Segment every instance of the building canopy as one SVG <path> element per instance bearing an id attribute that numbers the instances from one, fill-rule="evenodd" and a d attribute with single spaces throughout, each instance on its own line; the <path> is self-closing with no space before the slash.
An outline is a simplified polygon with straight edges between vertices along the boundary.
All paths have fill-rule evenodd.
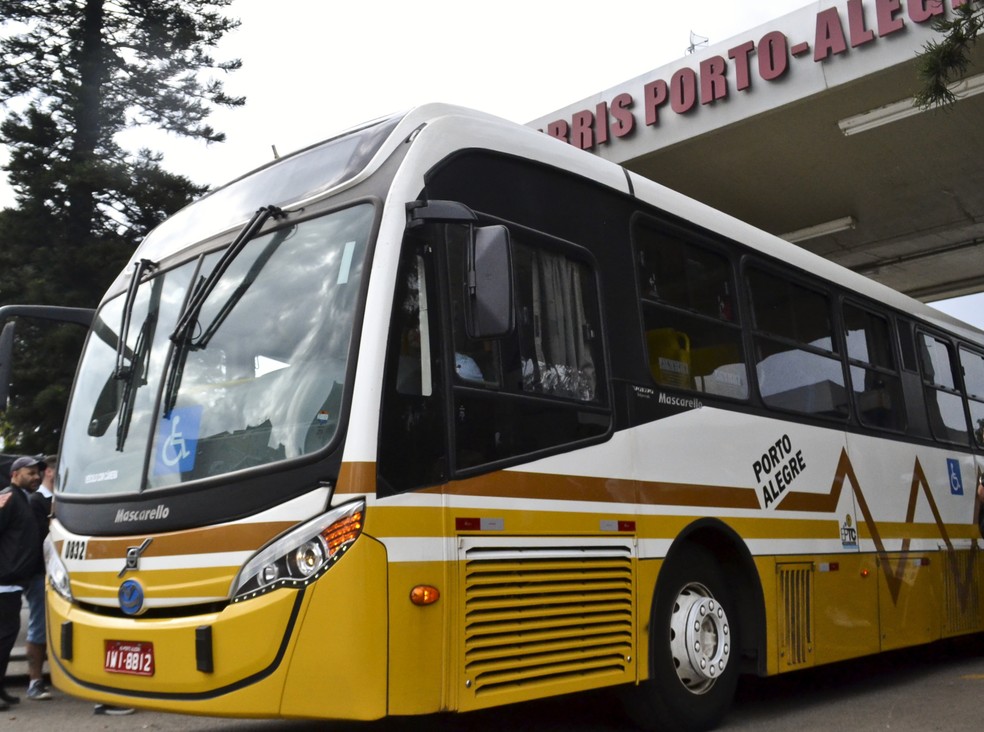
<path id="1" fill-rule="evenodd" d="M 968 76 L 953 89 L 960 100 L 948 109 L 920 110 L 911 100 L 919 85 L 915 61 L 928 41 L 938 37 L 931 24 L 954 0 L 821 0 L 763 26 L 707 48 L 534 121 L 530 125 L 706 203 L 917 298 L 935 300 L 984 290 L 984 77 L 981 71 L 984 48 L 978 48 Z"/>

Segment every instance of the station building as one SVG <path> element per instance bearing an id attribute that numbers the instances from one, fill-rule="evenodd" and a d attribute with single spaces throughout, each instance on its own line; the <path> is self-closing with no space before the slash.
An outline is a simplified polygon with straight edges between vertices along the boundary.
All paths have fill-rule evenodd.
<path id="1" fill-rule="evenodd" d="M 532 126 L 713 206 L 921 300 L 930 301 L 984 291 L 984 90 L 984 39 L 978 44 L 967 76 L 952 88 L 959 100 L 949 108 L 922 110 L 911 99 L 918 89 L 917 58 L 928 42 L 940 38 L 932 23 L 962 0 L 819 0 L 769 23 L 703 49 L 531 122 Z"/>

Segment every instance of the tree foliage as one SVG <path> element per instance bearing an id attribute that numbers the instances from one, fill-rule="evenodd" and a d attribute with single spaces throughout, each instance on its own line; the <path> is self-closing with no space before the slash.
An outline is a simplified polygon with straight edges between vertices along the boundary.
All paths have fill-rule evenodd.
<path id="1" fill-rule="evenodd" d="M 149 126 L 209 143 L 222 141 L 225 136 L 207 123 L 215 108 L 241 106 L 245 99 L 227 95 L 220 75 L 240 68 L 240 60 L 216 61 L 211 55 L 222 36 L 240 24 L 223 14 L 233 0 L 0 0 L 0 97 L 5 115 L 0 126 L 0 141 L 10 152 L 6 169 L 18 206 L 0 212 L 0 304 L 23 303 L 93 307 L 150 228 L 206 191 L 186 177 L 164 170 L 162 156 L 150 150 L 127 151 L 118 142 L 119 133 L 137 126 Z M 18 356 L 10 407 L 0 426 L 8 450 L 54 451 L 78 351 L 79 337 L 63 335 L 65 330 L 19 323 Z"/>
<path id="2" fill-rule="evenodd" d="M 965 75 L 971 63 L 971 52 L 984 25 L 984 0 L 969 0 L 953 10 L 953 17 L 942 16 L 934 23 L 934 27 L 942 36 L 940 40 L 928 42 L 919 58 L 918 72 L 922 85 L 915 97 L 916 105 L 924 108 L 950 105 L 957 100 L 950 86 Z"/>

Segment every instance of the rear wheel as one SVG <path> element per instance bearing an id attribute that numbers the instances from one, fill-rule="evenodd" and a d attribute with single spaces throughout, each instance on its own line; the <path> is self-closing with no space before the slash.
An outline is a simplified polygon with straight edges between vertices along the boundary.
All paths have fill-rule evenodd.
<path id="1" fill-rule="evenodd" d="M 737 612 L 720 568 L 712 555 L 704 547 L 694 546 L 676 555 L 673 561 L 664 567 L 660 574 L 650 627 L 652 672 L 649 680 L 630 690 L 627 706 L 630 715 L 642 728 L 694 732 L 712 729 L 721 721 L 733 698 L 738 676 Z"/>

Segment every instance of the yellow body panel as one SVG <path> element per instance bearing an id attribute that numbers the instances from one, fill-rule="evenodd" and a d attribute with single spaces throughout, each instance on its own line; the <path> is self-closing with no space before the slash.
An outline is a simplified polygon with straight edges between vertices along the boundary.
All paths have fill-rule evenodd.
<path id="1" fill-rule="evenodd" d="M 95 687 L 111 685 L 128 692 L 147 693 L 162 696 L 213 691 L 241 681 L 274 666 L 297 596 L 295 591 L 280 590 L 258 598 L 250 603 L 231 605 L 221 612 L 161 620 L 150 618 L 130 618 L 99 614 L 69 606 L 61 597 L 49 592 L 48 601 L 52 673 L 83 686 Z M 153 643 L 156 672 L 150 678 L 104 672 L 104 645 L 107 640 Z M 206 674 L 196 671 L 195 648 L 195 628 L 211 625 L 215 644 L 216 673 Z M 72 625 L 71 659 L 65 660 L 57 632 L 66 622 Z M 248 645 L 240 641 L 245 637 L 252 639 Z"/>
<path id="2" fill-rule="evenodd" d="M 775 627 L 778 610 L 778 603 L 776 561 L 774 557 L 755 557 L 753 561 L 762 586 L 763 600 L 767 627 L 771 629 Z M 766 633 L 765 642 L 765 650 L 766 656 L 765 671 L 768 676 L 779 672 L 778 658 L 779 654 L 777 633 L 771 631 Z"/>
<path id="3" fill-rule="evenodd" d="M 655 583 L 659 572 L 665 563 L 663 559 L 637 562 L 637 571 L 638 587 L 636 593 L 637 610 L 636 615 L 637 624 L 636 663 L 636 683 L 649 679 L 651 642 L 650 635 L 650 620 L 653 609 Z"/>
<path id="4" fill-rule="evenodd" d="M 640 558 L 642 545 L 667 547 L 701 517 L 686 513 L 636 514 L 616 503 L 587 510 L 524 510 L 515 507 L 465 508 L 426 502 L 422 505 L 370 505 L 364 533 L 326 574 L 304 590 L 281 589 L 207 614 L 163 620 L 154 617 L 128 618 L 73 607 L 52 593 L 48 599 L 53 681 L 64 691 L 94 700 L 188 713 L 234 716 L 357 719 L 468 710 L 648 679 L 650 657 L 652 601 L 664 559 Z M 886 552 L 879 543 L 876 551 L 827 554 L 772 554 L 771 547 L 841 539 L 838 520 L 770 515 L 730 517 L 724 521 L 742 541 L 759 544 L 751 562 L 761 584 L 766 674 L 775 674 L 984 628 L 984 567 L 978 549 Z M 238 567 L 145 569 L 132 573 L 158 601 L 226 593 Z M 103 669 L 105 640 L 153 642 L 156 673 L 150 678 L 108 673 Z M 120 580 L 115 571 L 76 572 L 72 574 L 73 591 L 113 605 Z M 580 546 L 621 546 L 626 554 L 585 567 L 578 559 L 535 556 L 544 547 Z M 960 535 L 965 526 L 884 523 L 881 540 Z M 585 644 L 584 619 L 576 610 L 570 628 L 549 607 L 556 596 L 574 608 L 597 602 L 598 642 Z M 195 630 L 212 627 L 215 668 L 211 674 L 196 669 Z M 410 590 L 417 585 L 431 585 L 441 592 L 438 602 L 421 608 L 410 602 Z M 62 658 L 60 627 L 72 623 L 72 659 Z M 533 564 L 550 587 L 531 591 L 531 601 L 516 601 L 540 578 L 527 576 Z M 495 531 L 461 530 L 456 521 L 493 520 Z M 100 550 L 111 559 L 136 542 L 128 537 Z M 582 585 L 600 575 L 599 595 L 584 601 Z M 624 522 L 627 527 L 605 533 L 600 527 Z M 414 560 L 417 546 L 425 547 L 428 559 Z M 488 558 L 503 546 L 510 556 Z M 551 667 L 550 676 L 541 673 L 541 660 Z M 870 536 L 866 526 L 858 525 L 862 540 Z M 479 550 L 470 560 L 468 546 Z"/>
<path id="5" fill-rule="evenodd" d="M 153 581 L 152 586 L 145 586 L 145 590 L 150 590 L 155 598 L 165 598 L 172 603 L 177 602 L 184 605 L 188 600 L 195 601 L 202 597 L 213 598 L 225 598 L 239 568 L 240 567 L 210 567 L 155 570 L 151 575 L 148 571 L 142 579 Z M 116 572 L 77 572 L 72 575 L 72 592 L 77 597 L 85 598 L 97 603 L 116 605 L 119 584 L 122 580 Z"/>
<path id="6" fill-rule="evenodd" d="M 904 555 L 893 554 L 880 559 L 879 589 L 880 601 L 879 623 L 881 628 L 881 650 L 888 650 L 940 639 L 942 631 L 942 553 L 930 556 L 908 553 Z"/>
<path id="7" fill-rule="evenodd" d="M 809 666 L 830 663 L 939 640 L 945 636 L 984 630 L 981 557 L 977 548 L 962 551 L 878 554 L 873 553 L 786 557 L 758 557 L 755 561 L 762 582 L 766 614 L 767 671 L 770 675 Z M 799 572 L 798 583 L 787 579 Z M 799 641 L 801 648 L 790 648 Z"/>
<path id="8" fill-rule="evenodd" d="M 839 565 L 837 571 L 817 571 L 815 579 L 816 664 L 823 664 L 876 653 L 880 646 L 878 622 L 878 571 L 876 557 L 869 554 L 859 555 L 839 555 L 818 558 L 820 562 Z"/>
<path id="9" fill-rule="evenodd" d="M 302 592 L 285 588 L 225 607 L 219 612 L 167 619 L 131 618 L 95 613 L 73 607 L 51 591 L 48 595 L 49 658 L 53 683 L 64 692 L 92 700 L 186 713 L 248 717 L 342 717 L 352 719 L 376 719 L 386 714 L 386 622 L 385 549 L 364 535 L 330 571 Z M 145 677 L 106 672 L 103 666 L 106 640 L 152 642 L 155 660 L 155 675 Z M 196 669 L 195 631 L 204 625 L 212 628 L 214 672 L 208 673 Z M 69 622 L 72 628 L 71 658 L 66 660 L 59 629 Z"/>
<path id="10" fill-rule="evenodd" d="M 450 709 L 445 684 L 448 672 L 445 662 L 452 657 L 453 639 L 450 631 L 448 614 L 456 596 L 448 582 L 447 564 L 440 562 L 406 562 L 390 564 L 389 584 L 390 633 L 389 638 L 389 713 L 397 715 L 428 714 Z M 429 585 L 438 589 L 441 594 L 436 604 L 421 607 L 410 603 L 410 591 L 416 585 Z"/>
<path id="11" fill-rule="evenodd" d="M 333 717 L 358 720 L 372 720 L 386 716 L 387 626 L 386 552 L 384 546 L 364 534 L 352 546 L 345 557 L 323 577 L 309 588 L 309 598 L 295 633 L 280 713 L 284 717 Z"/>

